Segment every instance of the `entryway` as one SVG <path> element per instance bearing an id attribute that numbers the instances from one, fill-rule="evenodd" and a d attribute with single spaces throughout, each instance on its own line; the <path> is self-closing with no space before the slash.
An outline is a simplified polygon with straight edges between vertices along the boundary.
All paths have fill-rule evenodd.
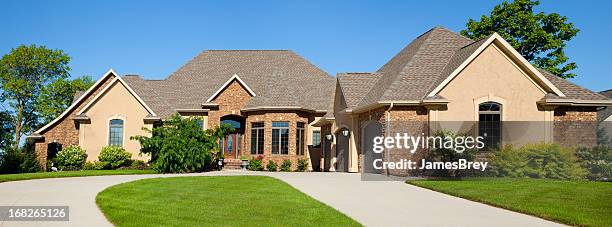
<path id="1" fill-rule="evenodd" d="M 241 155 L 242 149 L 242 139 L 244 132 L 244 124 L 245 120 L 243 117 L 236 115 L 226 115 L 221 118 L 221 124 L 228 124 L 233 128 L 233 132 L 226 136 L 221 142 L 221 149 L 226 159 L 239 159 Z"/>

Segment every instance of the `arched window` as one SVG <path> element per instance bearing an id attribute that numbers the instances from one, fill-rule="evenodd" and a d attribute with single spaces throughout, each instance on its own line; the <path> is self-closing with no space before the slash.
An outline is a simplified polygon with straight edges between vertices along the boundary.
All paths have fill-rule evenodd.
<path id="1" fill-rule="evenodd" d="M 120 119 L 111 119 L 109 123 L 109 145 L 119 146 L 123 146 L 124 121 Z"/>
<path id="2" fill-rule="evenodd" d="M 484 138 L 484 142 L 485 144 L 484 149 L 487 150 L 498 147 L 500 145 L 501 141 L 501 104 L 494 102 L 486 102 L 479 104 L 479 110 L 478 135 Z"/>

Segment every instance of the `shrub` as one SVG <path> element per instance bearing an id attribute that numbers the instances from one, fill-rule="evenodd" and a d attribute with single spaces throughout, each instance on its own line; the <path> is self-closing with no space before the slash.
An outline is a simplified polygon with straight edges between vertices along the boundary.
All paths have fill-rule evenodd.
<path id="1" fill-rule="evenodd" d="M 127 152 L 124 148 L 117 146 L 107 146 L 102 149 L 98 157 L 98 161 L 104 162 L 108 164 L 108 168 L 112 169 L 116 169 L 125 165 L 128 163 L 131 157 L 131 153 Z"/>
<path id="2" fill-rule="evenodd" d="M 292 163 L 291 160 L 287 159 L 286 159 L 282 162 L 280 170 L 283 172 L 290 172 L 291 170 Z"/>
<path id="3" fill-rule="evenodd" d="M 612 151 L 611 153 L 612 147 L 606 146 L 598 146 L 590 148 L 582 147 L 577 149 L 576 154 L 581 161 L 582 166 L 588 170 L 587 178 L 590 180 L 605 181 L 612 181 Z"/>
<path id="4" fill-rule="evenodd" d="M 220 138 L 229 132 L 231 128 L 224 124 L 212 130 L 202 130 L 197 118 L 183 118 L 177 113 L 159 127 L 155 127 L 151 130 L 143 129 L 152 135 L 151 137 L 141 136 L 132 136 L 131 139 L 139 141 L 141 145 L 141 152 L 145 154 L 150 154 L 152 159 L 151 164 L 152 168 L 159 172 L 170 173 L 195 172 L 201 171 L 212 168 L 213 160 L 213 154 L 219 147 L 218 142 Z"/>
<path id="5" fill-rule="evenodd" d="M 84 170 L 95 170 L 95 164 L 92 162 L 88 161 L 86 162 L 85 162 L 82 168 Z"/>
<path id="6" fill-rule="evenodd" d="M 303 172 L 307 170 L 309 163 L 308 165 L 308 160 L 306 159 L 298 159 L 297 166 L 297 170 L 295 171 L 302 172 Z"/>
<path id="7" fill-rule="evenodd" d="M 135 169 L 142 170 L 147 169 L 147 165 L 146 162 L 145 162 L 141 160 L 133 160 L 131 163 L 130 167 L 131 169 Z"/>
<path id="8" fill-rule="evenodd" d="M 92 164 L 94 164 L 94 170 L 104 170 L 109 168 L 109 164 L 105 162 L 97 161 L 96 161 Z"/>
<path id="9" fill-rule="evenodd" d="M 276 163 L 277 162 L 272 161 L 274 160 L 269 160 L 267 166 L 266 164 L 266 169 L 271 172 L 273 172 L 277 171 L 277 167 L 278 167 Z"/>
<path id="10" fill-rule="evenodd" d="M 494 154 L 494 156 L 491 161 L 491 166 L 492 172 L 495 176 L 512 177 L 547 178 L 554 179 L 578 179 L 582 178 L 586 175 L 586 171 L 578 165 L 578 159 L 576 158 L 574 150 L 564 148 L 556 144 L 537 143 L 539 144 L 529 144 L 517 149 L 511 146 L 506 146 Z"/>
<path id="11" fill-rule="evenodd" d="M 454 146 L 446 148 L 446 147 L 435 144 L 435 140 L 431 140 L 429 145 L 430 149 L 425 155 L 424 159 L 429 162 L 456 162 L 461 159 L 465 159 L 467 161 L 473 161 L 475 157 L 478 152 L 475 148 L 471 149 L 466 149 L 460 152 L 456 151 Z M 424 170 L 423 174 L 428 176 L 443 177 L 460 177 L 464 176 L 477 174 L 481 174 L 479 170 L 472 170 L 450 169 L 436 169 L 432 170 Z M 443 141 L 451 140 L 455 141 L 459 137 L 464 137 L 467 135 L 456 134 L 452 132 L 446 131 L 439 131 L 433 134 L 434 137 L 439 137 L 443 139 Z M 419 161 L 418 160 L 420 166 L 420 159 Z"/>
<path id="12" fill-rule="evenodd" d="M 57 165 L 60 170 L 77 170 L 81 169 L 85 162 L 87 158 L 87 154 L 83 149 L 76 145 L 72 145 L 65 148 L 57 154 L 55 161 Z"/>
<path id="13" fill-rule="evenodd" d="M 248 163 L 247 169 L 253 171 L 263 171 L 264 169 L 264 167 L 262 163 L 262 158 L 261 156 L 259 157 L 250 159 L 249 164 Z"/>
<path id="14" fill-rule="evenodd" d="M 0 152 L 0 173 L 25 173 L 38 172 L 42 169 L 37 159 L 37 155 L 32 146 L 26 144 L 25 148 L 17 149 L 19 148 L 8 147 L 1 151 Z"/>

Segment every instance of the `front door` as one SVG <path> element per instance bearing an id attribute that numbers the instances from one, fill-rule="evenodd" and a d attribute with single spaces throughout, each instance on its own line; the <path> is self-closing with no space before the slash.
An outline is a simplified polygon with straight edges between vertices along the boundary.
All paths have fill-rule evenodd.
<path id="1" fill-rule="evenodd" d="M 240 142 L 241 138 L 241 134 L 236 133 L 234 134 L 230 134 L 224 138 L 223 143 L 223 151 L 226 159 L 236 159 L 240 158 L 240 153 L 241 149 Z"/>

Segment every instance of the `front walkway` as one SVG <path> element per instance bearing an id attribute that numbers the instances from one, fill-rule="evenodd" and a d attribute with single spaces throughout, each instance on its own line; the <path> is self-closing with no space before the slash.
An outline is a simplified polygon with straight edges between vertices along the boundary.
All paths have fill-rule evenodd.
<path id="1" fill-rule="evenodd" d="M 360 175 L 345 173 L 258 173 L 234 171 L 191 174 L 182 174 L 178 176 L 203 176 L 249 174 L 268 175 L 282 180 L 310 196 L 335 208 L 367 226 L 553 226 L 558 224 L 533 217 L 450 196 L 413 186 L 397 181 L 361 181 Z M 95 195 L 108 186 L 139 179 L 158 177 L 168 177 L 177 175 L 165 174 L 167 175 L 125 175 L 45 179 L 0 183 L 0 206 L 19 205 L 70 205 L 70 222 L 2 222 L 0 226 L 112 226 L 98 209 L 95 203 Z"/>

